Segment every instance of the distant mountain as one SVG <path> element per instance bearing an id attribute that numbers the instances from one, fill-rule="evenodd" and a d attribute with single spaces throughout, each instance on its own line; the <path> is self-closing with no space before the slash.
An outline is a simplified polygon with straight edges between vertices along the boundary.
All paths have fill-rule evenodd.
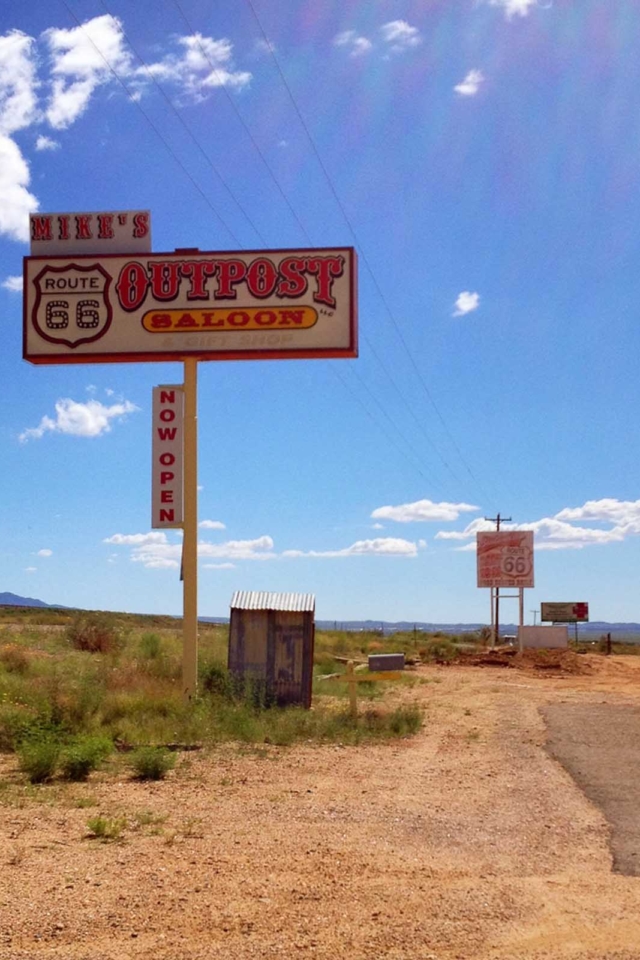
<path id="1" fill-rule="evenodd" d="M 9 606 L 20 606 L 46 608 L 56 605 L 48 604 L 38 599 L 19 596 L 9 592 L 2 592 L 0 595 L 0 605 Z"/>
<path id="2" fill-rule="evenodd" d="M 488 625 L 484 623 L 442 623 L 407 621 L 390 622 L 378 620 L 316 620 L 316 628 L 320 630 L 337 630 L 353 632 L 372 631 L 387 634 L 412 631 L 434 633 L 456 634 L 473 633 Z M 589 623 L 578 623 L 578 636 L 595 635 L 599 636 L 608 632 L 617 635 L 640 637 L 640 623 L 632 622 L 609 623 L 601 621 L 596 621 Z M 517 635 L 518 624 L 509 623 L 500 623 L 500 635 Z M 202 621 L 220 624 L 229 624 L 229 618 L 217 617 L 198 617 Z M 567 624 L 571 638 L 574 633 L 574 624 Z"/>

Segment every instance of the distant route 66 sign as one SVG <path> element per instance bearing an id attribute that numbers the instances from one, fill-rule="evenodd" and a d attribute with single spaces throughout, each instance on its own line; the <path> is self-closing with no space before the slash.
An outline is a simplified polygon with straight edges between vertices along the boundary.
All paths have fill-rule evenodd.
<path id="1" fill-rule="evenodd" d="M 509 587 L 522 588 L 534 586 L 533 531 L 496 531 L 477 533 L 477 587 Z"/>

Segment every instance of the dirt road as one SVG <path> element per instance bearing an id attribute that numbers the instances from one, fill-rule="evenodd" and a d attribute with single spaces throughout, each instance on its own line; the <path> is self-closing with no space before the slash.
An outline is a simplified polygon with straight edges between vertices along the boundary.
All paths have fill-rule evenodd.
<path id="1" fill-rule="evenodd" d="M 616 704 L 640 705 L 640 674 L 634 658 L 579 658 L 591 672 L 560 677 L 553 671 L 467 667 L 423 667 L 419 676 L 427 682 L 389 696 L 418 697 L 425 706 L 425 726 L 416 738 L 387 745 L 355 748 L 306 746 L 245 752 L 229 747 L 207 754 L 186 754 L 166 781 L 149 786 L 110 771 L 82 785 L 23 788 L 13 758 L 3 758 L 0 779 L 9 783 L 0 794 L 0 960 L 59 958 L 67 960 L 191 960 L 307 957 L 322 960 L 451 960 L 638 960 L 640 956 L 640 879 L 613 873 L 607 821 L 545 747 L 547 734 L 540 708 L 596 705 L 615 696 Z M 127 820 L 121 841 L 109 844 L 87 839 L 86 821 L 97 814 Z"/>

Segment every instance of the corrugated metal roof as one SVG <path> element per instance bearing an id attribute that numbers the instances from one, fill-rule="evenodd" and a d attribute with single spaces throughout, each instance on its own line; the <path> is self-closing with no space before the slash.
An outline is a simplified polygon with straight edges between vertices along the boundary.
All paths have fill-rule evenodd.
<path id="1" fill-rule="evenodd" d="M 295 612 L 315 612 L 315 596 L 311 594 L 279 593 L 273 593 L 258 591 L 236 591 L 232 597 L 230 605 L 231 609 L 252 610 L 273 610 Z"/>

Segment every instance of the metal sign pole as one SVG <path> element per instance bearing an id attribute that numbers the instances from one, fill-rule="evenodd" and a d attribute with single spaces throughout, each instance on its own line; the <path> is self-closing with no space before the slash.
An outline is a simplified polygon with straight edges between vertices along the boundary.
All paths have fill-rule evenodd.
<path id="1" fill-rule="evenodd" d="M 491 635 L 490 646 L 493 647 L 495 646 L 495 588 L 491 586 L 490 591 L 491 619 Z"/>
<path id="2" fill-rule="evenodd" d="M 198 631 L 197 546 L 197 358 L 184 359 L 184 518 L 183 561 L 183 698 L 189 702 L 197 693 Z"/>
<path id="3" fill-rule="evenodd" d="M 519 590 L 519 626 L 524 626 L 524 588 L 520 587 Z"/>

